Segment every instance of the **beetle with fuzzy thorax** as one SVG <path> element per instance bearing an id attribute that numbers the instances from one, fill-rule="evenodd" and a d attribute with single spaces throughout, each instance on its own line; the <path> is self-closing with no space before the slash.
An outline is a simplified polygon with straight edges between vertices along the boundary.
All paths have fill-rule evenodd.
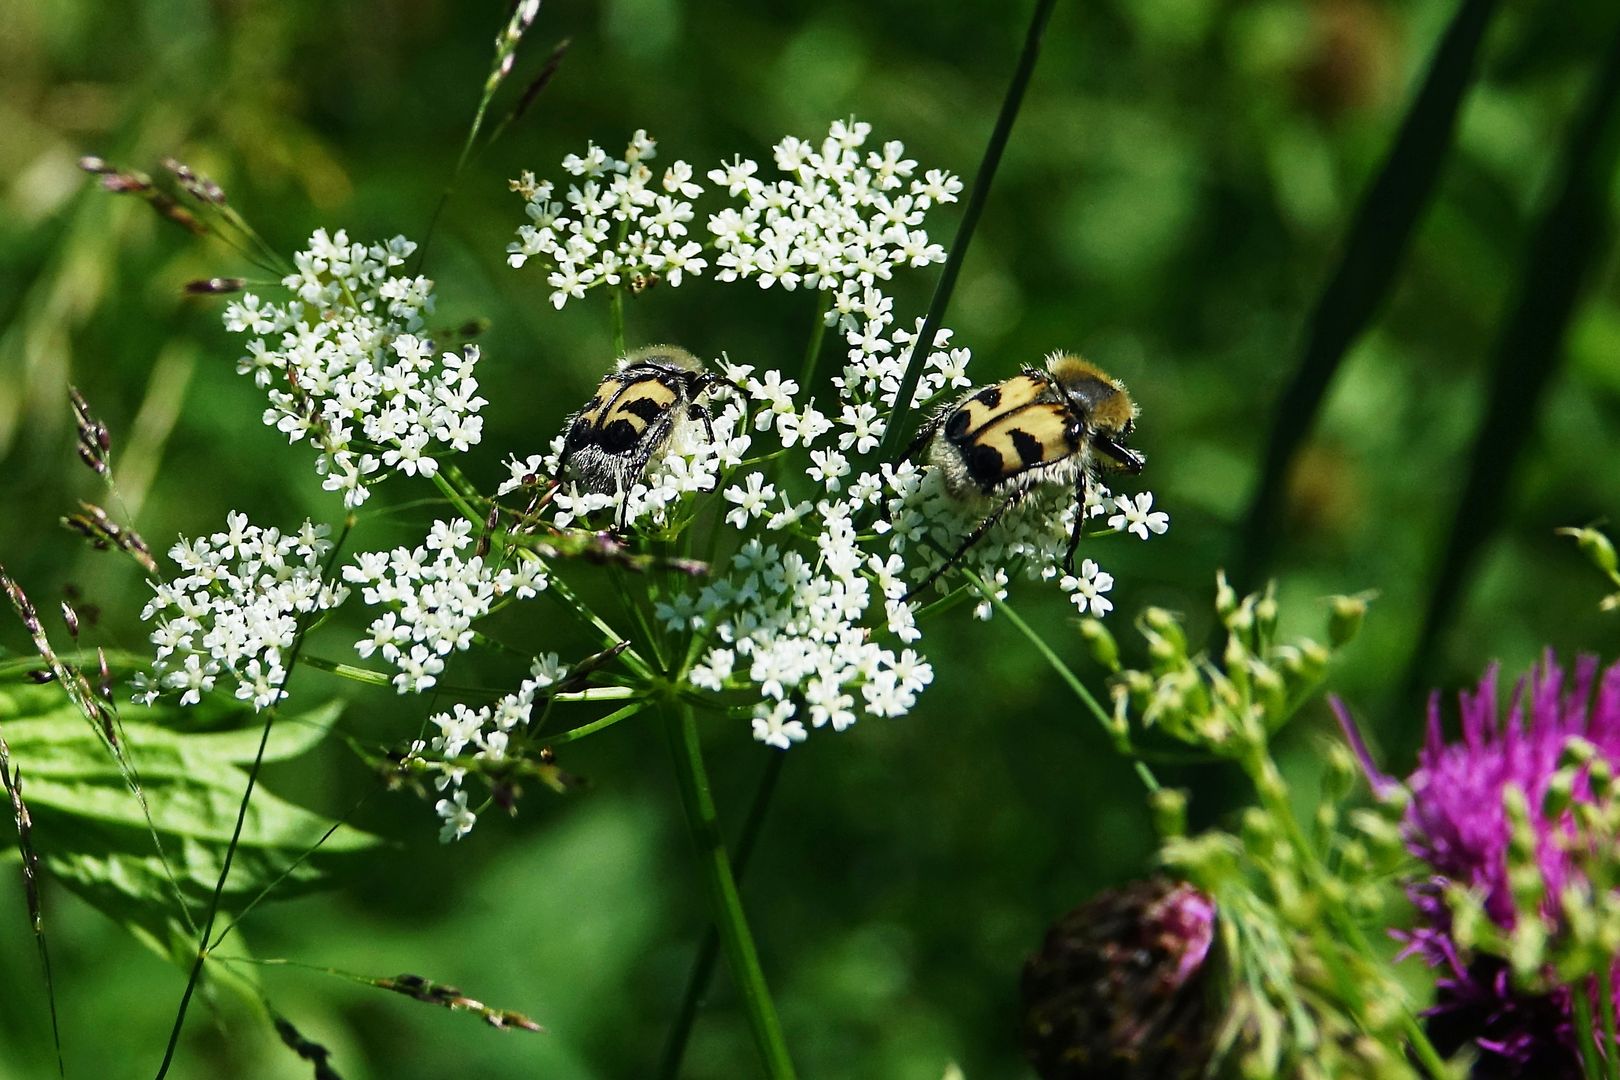
<path id="1" fill-rule="evenodd" d="M 1071 575 L 1084 521 L 1088 487 L 1095 474 L 1106 467 L 1139 474 L 1146 461 L 1123 442 L 1134 430 L 1138 408 L 1122 383 L 1091 363 L 1073 354 L 1053 353 L 1043 368 L 1027 367 L 1017 376 L 987 387 L 973 389 L 938 411 L 923 425 L 904 456 L 909 461 L 926 449 L 926 462 L 940 471 L 948 495 L 964 503 L 990 503 L 992 508 L 946 560 L 905 596 L 909 599 L 933 583 L 1036 487 L 1045 484 L 1073 485 L 1076 516 L 1062 567 Z"/>
<path id="2" fill-rule="evenodd" d="M 656 345 L 629 352 L 603 380 L 592 398 L 566 420 L 560 457 L 561 473 L 574 478 L 587 493 L 622 496 L 643 474 L 653 460 L 679 441 L 692 423 L 701 424 L 708 442 L 714 440 L 713 418 L 701 400 L 715 387 L 733 385 L 721 376 L 708 371 L 692 353 L 673 345 Z"/>

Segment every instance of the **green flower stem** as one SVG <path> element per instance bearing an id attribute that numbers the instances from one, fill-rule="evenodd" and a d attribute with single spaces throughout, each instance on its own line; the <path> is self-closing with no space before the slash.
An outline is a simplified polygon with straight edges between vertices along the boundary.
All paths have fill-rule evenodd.
<path id="1" fill-rule="evenodd" d="M 386 686 L 391 684 L 392 678 L 386 673 L 307 655 L 302 659 L 305 666 L 368 685 Z M 640 691 L 633 687 L 619 686 L 587 687 L 583 690 L 550 695 L 549 700 L 565 702 L 581 702 L 623 700 L 635 697 Z M 437 684 L 435 690 L 465 697 L 499 697 L 508 691 L 486 687 L 472 687 Z"/>
<path id="2" fill-rule="evenodd" d="M 678 1011 L 667 1037 L 658 1075 L 661 1080 L 677 1080 L 691 1030 L 711 980 L 719 949 L 719 935 L 712 924 L 705 932 L 694 960 Z M 773 751 L 770 757 L 735 846 L 735 876 L 739 883 L 745 874 L 765 816 L 774 795 L 781 771 L 787 756 L 785 752 Z"/>
<path id="3" fill-rule="evenodd" d="M 616 358 L 626 356 L 626 333 L 623 288 L 609 286 L 610 317 L 613 345 Z"/>
<path id="4" fill-rule="evenodd" d="M 1031 644 L 1075 694 L 1098 719 L 1109 739 L 1121 754 L 1130 756 L 1130 745 L 1115 732 L 1114 720 L 1074 673 L 1057 655 L 1039 634 L 1004 601 L 996 597 L 993 590 L 973 571 L 963 568 L 962 572 L 994 606 Z M 1157 792 L 1161 786 L 1145 762 L 1132 758 L 1133 769 L 1149 792 Z"/>
<path id="5" fill-rule="evenodd" d="M 1607 1080 L 1617 1080 L 1620 1076 L 1620 1041 L 1617 1037 L 1615 1002 L 1609 964 L 1604 964 L 1596 979 L 1599 989 L 1599 999 L 1604 1035 L 1602 1054 Z"/>
<path id="6" fill-rule="evenodd" d="M 1262 745 L 1254 753 L 1243 756 L 1240 761 L 1268 815 L 1282 827 L 1305 876 L 1326 908 L 1328 917 L 1318 929 L 1327 936 L 1330 947 L 1345 942 L 1376 964 L 1380 959 L 1354 918 L 1327 885 L 1325 871 L 1314 847 L 1309 843 L 1288 799 L 1275 765 Z M 1432 1080 L 1444 1080 L 1452 1074 L 1411 1010 L 1402 1001 L 1399 1005 L 1402 1028 L 1412 1052 Z M 1362 996 L 1352 976 L 1335 963 L 1333 975 L 1347 1001 L 1360 1001 Z M 1322 949 L 1322 956 L 1334 957 L 1334 947 Z"/>
<path id="7" fill-rule="evenodd" d="M 435 471 L 430 479 L 440 490 L 461 515 L 476 526 L 482 522 L 484 516 L 479 514 L 441 471 Z"/>
<path id="8" fill-rule="evenodd" d="M 684 813 L 700 861 L 712 914 L 729 967 L 741 993 L 747 1018 L 767 1075 L 774 1080 L 793 1080 L 795 1074 L 776 1011 L 761 968 L 753 938 L 747 923 L 721 832 L 702 757 L 694 711 L 689 704 L 672 702 L 665 706 L 665 721 Z"/>
<path id="9" fill-rule="evenodd" d="M 609 648 L 618 647 L 625 639 L 581 601 L 577 595 L 560 578 L 552 577 L 540 595 L 550 597 L 575 616 L 597 629 L 603 637 L 605 645 Z M 641 677 L 650 679 L 653 671 L 632 645 L 619 653 L 619 660 Z"/>
<path id="10" fill-rule="evenodd" d="M 553 746 L 562 745 L 590 735 L 631 717 L 647 708 L 649 704 L 646 700 L 637 700 L 597 720 L 540 740 L 541 746 Z"/>
<path id="11" fill-rule="evenodd" d="M 1589 1080 L 1604 1080 L 1603 1068 L 1596 1058 L 1596 1038 L 1589 996 L 1584 986 L 1576 985 L 1571 987 L 1570 999 L 1573 1007 L 1576 1045 L 1581 1062 L 1583 1075 Z"/>
<path id="12" fill-rule="evenodd" d="M 802 392 L 809 393 L 817 370 L 826 328 L 826 317 L 831 308 L 832 294 L 825 290 L 821 290 L 805 355 L 801 368 L 799 381 Z"/>
<path id="13" fill-rule="evenodd" d="M 886 460 L 896 458 L 902 445 L 899 417 L 912 411 L 910 403 L 920 380 L 924 363 L 941 323 L 969 244 L 983 209 L 994 177 L 1038 56 L 1041 40 L 1056 0 L 1035 0 L 1034 10 L 1019 59 L 963 210 L 963 215 L 943 268 L 922 327 L 914 345 L 895 400 L 895 407 L 889 414 L 880 453 Z"/>

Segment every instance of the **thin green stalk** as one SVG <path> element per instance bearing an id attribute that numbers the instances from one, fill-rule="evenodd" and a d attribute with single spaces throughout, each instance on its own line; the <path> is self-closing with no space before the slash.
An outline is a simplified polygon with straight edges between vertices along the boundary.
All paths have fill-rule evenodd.
<path id="1" fill-rule="evenodd" d="M 632 595 L 623 575 L 611 569 L 608 575 L 625 611 L 641 634 L 652 654 L 652 658 L 659 671 L 669 674 L 669 669 L 660 644 L 660 636 L 655 633 L 636 597 Z"/>
<path id="2" fill-rule="evenodd" d="M 832 293 L 822 289 L 819 293 L 819 299 L 806 352 L 800 371 L 799 384 L 803 392 L 810 393 L 818 365 L 826 329 L 826 317 L 831 307 Z"/>
<path id="3" fill-rule="evenodd" d="M 1582 1071 L 1587 1080 L 1604 1080 L 1602 1066 L 1595 1060 L 1597 1052 L 1596 1039 L 1589 994 L 1584 986 L 1577 985 L 1570 988 L 1570 998 L 1574 1014 L 1576 1047 L 1582 1064 Z"/>
<path id="4" fill-rule="evenodd" d="M 759 962 L 757 950 L 741 904 L 733 871 L 727 854 L 702 757 L 695 716 L 690 704 L 672 702 L 666 706 L 666 728 L 685 817 L 698 856 L 711 911 L 728 964 L 741 995 L 750 1028 L 767 1075 L 773 1080 L 793 1080 L 795 1073 L 776 1011 Z"/>
<path id="5" fill-rule="evenodd" d="M 552 598 L 572 614 L 598 630 L 609 648 L 618 646 L 626 640 L 616 630 L 597 615 L 559 578 L 553 577 L 540 595 Z M 619 659 L 635 673 L 643 678 L 652 678 L 652 670 L 631 644 L 619 654 Z"/>
<path id="6" fill-rule="evenodd" d="M 214 940 L 209 949 L 213 951 L 218 949 L 237 926 L 264 900 L 335 833 L 338 829 L 343 827 L 380 788 L 371 788 L 348 811 L 330 825 L 316 842 L 310 845 L 286 866 L 243 906 L 242 910 L 230 921 Z"/>
<path id="7" fill-rule="evenodd" d="M 209 954 L 212 933 L 243 829 L 251 800 L 264 759 L 272 726 L 280 711 L 274 706 L 266 709 L 260 742 L 248 772 L 247 780 L 230 840 L 226 848 L 219 875 L 199 938 L 196 956 L 189 973 L 167 1045 L 154 1080 L 163 1080 L 171 1067 L 189 1005 L 199 981 L 203 965 Z M 310 616 L 306 616 L 305 623 L 299 627 L 285 665 L 282 686 L 289 682 L 299 660 Z M 335 566 L 355 520 L 351 513 L 336 539 L 322 572 L 324 579 Z"/>
<path id="8" fill-rule="evenodd" d="M 464 518 L 476 526 L 482 522 L 483 516 L 475 511 L 472 506 L 441 471 L 436 471 L 431 478 L 432 482 L 444 493 L 446 497 Z"/>
<path id="9" fill-rule="evenodd" d="M 705 931 L 694 960 L 676 1016 L 667 1037 L 658 1074 L 661 1080 L 676 1080 L 696 1017 L 711 980 L 719 949 L 718 931 L 711 925 Z M 771 754 L 734 849 L 735 876 L 740 884 L 745 875 L 766 813 L 773 798 L 786 756 L 786 752 L 776 751 Z"/>
<path id="10" fill-rule="evenodd" d="M 615 286 L 609 286 L 609 301 L 612 338 L 615 357 L 624 357 L 626 353 L 626 332 L 623 289 Z"/>
<path id="11" fill-rule="evenodd" d="M 1098 719 L 1110 741 L 1123 754 L 1129 750 L 1116 733 L 1114 719 L 1039 634 L 1004 601 L 995 596 L 994 591 L 974 572 L 965 568 L 962 572 L 1011 624 L 1025 637 L 1072 691 Z M 1145 762 L 1132 757 L 1133 769 L 1149 792 L 1157 792 L 1161 786 Z"/>
<path id="12" fill-rule="evenodd" d="M 597 720 L 541 740 L 540 746 L 553 746 L 562 745 L 590 735 L 631 717 L 647 708 L 649 703 L 644 700 L 638 700 L 611 713 Z"/>
<path id="13" fill-rule="evenodd" d="M 365 685 L 389 686 L 393 678 L 386 673 L 307 655 L 303 660 L 304 666 L 330 673 Z M 568 702 L 585 701 L 619 700 L 633 696 L 638 692 L 634 688 L 619 686 L 589 687 L 585 690 L 552 695 L 547 699 Z M 439 683 L 435 685 L 435 692 L 449 694 L 464 698 L 493 700 L 509 693 L 507 689 L 455 685 Z"/>
<path id="14" fill-rule="evenodd" d="M 915 342 L 895 400 L 895 406 L 889 415 L 879 453 L 886 458 L 895 459 L 902 445 L 899 418 L 912 412 L 910 404 L 920 379 L 925 359 L 932 347 L 935 335 L 941 324 L 969 244 L 983 210 L 990 188 L 1039 54 L 1041 40 L 1056 0 L 1037 0 L 1019 59 L 963 210 L 963 215 L 936 287 L 921 330 Z"/>
<path id="15" fill-rule="evenodd" d="M 1617 1036 L 1617 1021 L 1615 1013 L 1615 1001 L 1612 983 L 1612 970 L 1606 966 L 1596 977 L 1599 985 L 1599 1000 L 1604 1038 L 1602 1053 L 1607 1080 L 1617 1080 L 1620 1076 L 1620 1040 Z"/>

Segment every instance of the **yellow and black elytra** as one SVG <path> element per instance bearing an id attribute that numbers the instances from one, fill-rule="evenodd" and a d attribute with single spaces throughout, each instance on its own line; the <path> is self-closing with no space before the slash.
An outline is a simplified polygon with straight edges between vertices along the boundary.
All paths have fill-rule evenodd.
<path id="1" fill-rule="evenodd" d="M 1004 515 L 1041 483 L 1074 484 L 1076 515 L 1063 565 L 1070 574 L 1082 531 L 1087 488 L 1094 473 L 1108 467 L 1139 473 L 1146 459 L 1123 443 L 1134 429 L 1138 408 L 1122 384 L 1097 366 L 1071 354 L 1053 353 L 1043 368 L 1026 367 L 1019 375 L 990 386 L 972 390 L 931 417 L 919 431 L 905 457 L 910 460 L 926 447 L 927 461 L 941 472 L 948 494 L 962 501 L 995 500 L 995 505 L 945 562 L 908 594 L 908 598 L 926 588 L 967 552 Z"/>
<path id="2" fill-rule="evenodd" d="M 603 380 L 593 397 L 566 421 L 560 464 L 564 475 L 572 475 L 586 492 L 614 495 L 628 489 L 641 476 L 651 460 L 666 449 L 686 424 L 695 421 L 703 425 L 708 440 L 714 439 L 711 414 L 699 400 L 717 385 L 730 385 L 727 380 L 704 369 L 703 364 L 687 350 L 668 344 L 642 348 L 626 355 Z"/>

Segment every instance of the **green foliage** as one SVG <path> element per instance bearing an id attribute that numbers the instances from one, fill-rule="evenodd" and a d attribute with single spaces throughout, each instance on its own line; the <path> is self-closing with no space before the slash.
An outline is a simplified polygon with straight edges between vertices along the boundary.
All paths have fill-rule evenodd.
<path id="1" fill-rule="evenodd" d="M 248 727 L 207 734 L 180 733 L 160 721 L 173 720 L 176 709 L 128 710 L 148 713 L 148 720 L 123 720 L 117 735 L 134 768 L 127 773 L 57 688 L 44 687 L 0 701 L 0 722 L 34 816 L 36 847 L 52 876 L 165 956 L 185 965 L 196 949 L 190 922 L 208 902 L 219 879 L 223 851 L 231 839 L 250 764 L 258 749 L 260 731 Z M 331 884 L 332 861 L 376 847 L 379 838 L 261 791 L 256 794 L 238 840 L 238 852 L 223 900 L 226 911 L 238 911 L 275 885 L 277 895 L 291 896 Z M 318 746 L 340 714 L 339 704 L 278 720 L 266 745 L 264 761 L 290 760 Z M 234 707 L 235 718 L 246 721 L 252 713 Z M 140 793 L 130 791 L 128 776 L 136 777 Z"/>

